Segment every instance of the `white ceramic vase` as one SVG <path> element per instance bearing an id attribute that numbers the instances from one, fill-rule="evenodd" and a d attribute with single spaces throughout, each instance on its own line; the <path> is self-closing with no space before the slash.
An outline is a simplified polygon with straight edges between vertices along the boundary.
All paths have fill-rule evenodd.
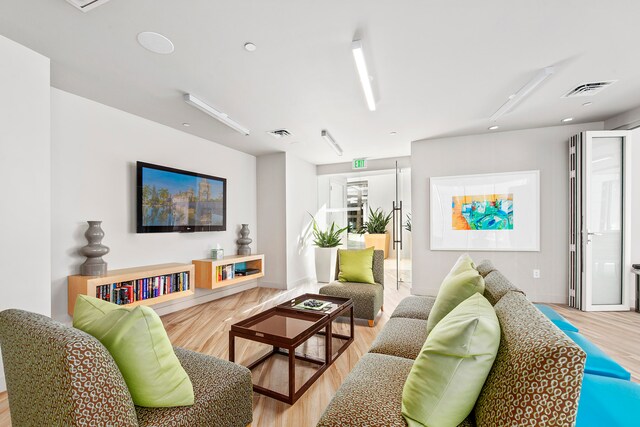
<path id="1" fill-rule="evenodd" d="M 316 247 L 315 252 L 316 280 L 320 283 L 330 283 L 335 279 L 335 275 L 337 256 L 337 247 L 328 248 Z"/>

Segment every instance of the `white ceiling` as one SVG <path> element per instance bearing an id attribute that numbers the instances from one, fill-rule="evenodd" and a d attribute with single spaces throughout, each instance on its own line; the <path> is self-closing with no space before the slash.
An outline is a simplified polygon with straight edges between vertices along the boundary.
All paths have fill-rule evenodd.
<path id="1" fill-rule="evenodd" d="M 498 122 L 502 130 L 558 125 L 563 117 L 574 116 L 577 123 L 604 119 L 640 105 L 640 55 L 636 54 L 640 31 L 640 1 L 585 0 L 489 1 L 363 0 L 226 0 L 112 0 L 85 15 L 63 0 L 1 0 L 0 5 L 0 33 L 51 58 L 53 86 L 255 155 L 286 150 L 315 164 L 333 163 L 357 157 L 375 158 L 410 155 L 410 141 L 431 137 L 487 132 L 488 117 L 541 68 L 555 64 L 558 71 L 529 98 Z M 375 113 L 367 109 L 351 55 L 350 43 L 356 35 L 363 40 L 378 104 Z M 184 92 L 193 93 L 252 130 L 250 136 L 242 136 L 183 102 Z M 135 38 L 140 31 L 156 31 L 169 37 L 175 44 L 175 54 L 156 55 L 140 47 Z M 562 99 L 561 95 L 582 82 L 619 79 L 618 83 L 592 98 Z M 345 151 L 340 159 L 319 135 L 327 128 Z M 285 127 L 291 131 L 293 144 L 271 138 L 265 131 Z M 259 47 L 251 54 L 242 48 L 248 40 Z M 588 100 L 594 101 L 590 108 L 581 105 Z"/>

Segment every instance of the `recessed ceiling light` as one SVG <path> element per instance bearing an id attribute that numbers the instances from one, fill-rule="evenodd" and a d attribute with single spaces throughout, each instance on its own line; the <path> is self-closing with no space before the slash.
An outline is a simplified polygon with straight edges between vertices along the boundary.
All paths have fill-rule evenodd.
<path id="1" fill-rule="evenodd" d="M 582 104 L 584 107 L 590 106 L 594 103 L 590 102 L 586 102 Z"/>
<path id="2" fill-rule="evenodd" d="M 153 32 L 142 32 L 138 34 L 137 39 L 140 45 L 152 52 L 159 54 L 170 54 L 174 52 L 174 45 L 170 39 L 161 34 Z"/>
<path id="3" fill-rule="evenodd" d="M 487 129 L 490 130 L 495 130 L 499 129 L 499 126 L 495 125 L 493 126 L 491 126 Z"/>
<path id="4" fill-rule="evenodd" d="M 390 135 L 394 136 L 392 135 L 397 135 L 398 132 L 396 131 L 392 131 L 391 130 Z"/>
<path id="5" fill-rule="evenodd" d="M 248 42 L 244 44 L 244 49 L 249 52 L 254 52 L 257 48 L 257 47 L 254 43 L 250 42 Z"/>
<path id="6" fill-rule="evenodd" d="M 188 123 L 186 122 L 181 124 L 185 127 L 189 127 L 191 126 L 190 123 Z"/>
<path id="7" fill-rule="evenodd" d="M 563 121 L 561 122 L 565 123 L 573 121 L 575 119 L 572 117 L 568 117 L 561 120 Z"/>

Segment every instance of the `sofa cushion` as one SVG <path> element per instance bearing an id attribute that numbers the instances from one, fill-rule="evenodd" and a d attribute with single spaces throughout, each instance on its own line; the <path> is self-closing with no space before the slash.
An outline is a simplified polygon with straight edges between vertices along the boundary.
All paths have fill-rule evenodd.
<path id="1" fill-rule="evenodd" d="M 500 341 L 500 326 L 493 307 L 481 294 L 477 293 L 461 303 L 439 322 L 430 333 L 409 374 L 403 390 L 402 412 L 410 426 L 451 426 L 460 424 L 471 412 L 495 359 Z"/>
<path id="2" fill-rule="evenodd" d="M 578 401 L 586 356 L 583 350 L 556 327 L 519 292 L 507 292 L 494 307 L 501 326 L 501 342 L 496 360 L 476 404 L 475 411 L 476 423 L 480 426 L 511 426 L 520 425 L 571 426 L 575 421 Z"/>
<path id="3" fill-rule="evenodd" d="M 252 422 L 252 381 L 251 372 L 246 368 L 228 361 L 176 347 L 175 353 L 187 373 L 192 380 L 195 398 L 194 405 L 170 408 L 152 408 L 136 407 L 140 426 L 206 427 L 213 426 L 245 426 Z"/>
<path id="4" fill-rule="evenodd" d="M 630 372 L 625 369 L 612 358 L 578 332 L 564 331 L 570 338 L 584 350 L 586 354 L 585 373 L 611 377 L 626 380 L 630 380 L 631 376 Z"/>
<path id="5" fill-rule="evenodd" d="M 384 289 L 382 285 L 378 284 L 369 284 L 345 282 L 334 282 L 319 288 L 319 294 L 353 299 L 354 306 L 354 317 L 364 319 L 374 320 L 383 303 Z"/>
<path id="6" fill-rule="evenodd" d="M 578 328 L 572 324 L 561 315 L 552 308 L 546 305 L 542 304 L 534 304 L 545 316 L 561 330 L 566 331 L 579 332 Z"/>
<path id="7" fill-rule="evenodd" d="M 449 274 L 442 283 L 430 314 L 429 313 L 427 330 L 431 331 L 442 318 L 443 318 L 460 303 L 476 293 L 483 293 L 485 285 L 484 280 L 475 269 L 469 269 L 456 274 Z"/>
<path id="8" fill-rule="evenodd" d="M 416 358 L 420 352 L 427 337 L 427 323 L 425 320 L 404 318 L 391 318 L 377 336 L 368 352 L 374 353 L 378 353 L 407 358 L 412 360 Z"/>
<path id="9" fill-rule="evenodd" d="M 359 361 L 344 381 L 325 410 L 316 427 L 406 427 L 407 424 L 401 413 L 402 392 L 404 384 L 413 364 L 413 360 L 375 353 L 366 353 Z M 467 419 L 459 427 L 470 427 L 474 425 L 472 421 Z"/>
<path id="10" fill-rule="evenodd" d="M 84 295 L 78 295 L 74 311 L 73 326 L 94 336 L 109 350 L 123 376 L 136 405 L 150 407 L 166 407 L 192 405 L 194 401 L 193 387 L 189 378 L 175 354 L 161 320 L 154 310 L 147 306 L 124 307 Z"/>
<path id="11" fill-rule="evenodd" d="M 458 259 L 448 274 L 451 276 L 456 275 L 469 270 L 476 269 L 476 266 L 469 254 L 462 254 Z"/>
<path id="12" fill-rule="evenodd" d="M 373 272 L 373 258 L 375 247 L 358 250 L 339 250 L 338 255 L 339 271 L 338 280 L 341 282 L 349 282 L 366 283 L 375 284 Z"/>
<path id="13" fill-rule="evenodd" d="M 407 318 L 427 320 L 435 301 L 435 297 L 423 296 L 410 296 L 403 299 L 398 305 L 392 314 L 390 318 Z"/>
<path id="14" fill-rule="evenodd" d="M 482 275 L 480 276 L 486 277 L 488 274 L 496 269 L 491 260 L 484 260 L 477 264 L 476 266 L 476 270 Z"/>
<path id="15" fill-rule="evenodd" d="M 579 402 L 576 427 L 618 427 L 637 426 L 639 422 L 637 410 L 640 405 L 640 384 L 618 379 L 589 374 L 585 374 L 582 384 L 582 389 Z"/>
<path id="16" fill-rule="evenodd" d="M 507 293 L 512 291 L 524 294 L 520 289 L 515 286 L 498 270 L 488 273 L 484 280 L 485 287 L 484 290 L 484 295 L 491 304 L 495 306 L 500 299 Z"/>

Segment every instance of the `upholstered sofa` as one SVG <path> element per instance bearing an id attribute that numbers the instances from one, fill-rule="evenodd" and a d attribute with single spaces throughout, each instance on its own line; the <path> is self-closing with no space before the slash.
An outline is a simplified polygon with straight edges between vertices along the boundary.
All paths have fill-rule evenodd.
<path id="1" fill-rule="evenodd" d="M 366 283 L 342 282 L 336 280 L 331 283 L 320 288 L 319 293 L 325 295 L 352 299 L 354 304 L 354 317 L 367 320 L 370 326 L 374 326 L 374 322 L 379 311 L 383 309 L 384 299 L 384 251 L 380 250 L 374 250 L 372 270 L 375 284 Z M 336 267 L 335 278 L 337 278 L 339 273 L 339 257 Z"/>
<path id="2" fill-rule="evenodd" d="M 586 358 L 585 353 L 533 305 L 519 289 L 512 284 L 486 260 L 476 267 L 485 278 L 485 296 L 494 307 L 501 326 L 501 341 L 496 360 L 473 410 L 461 426 L 571 426 L 575 424 Z M 319 422 L 320 427 L 378 426 L 393 427 L 406 427 L 407 423 L 401 413 L 402 391 L 409 372 L 426 338 L 427 320 L 435 298 L 413 296 L 405 299 L 400 303 L 370 348 L 347 377 L 326 409 Z"/>
<path id="3" fill-rule="evenodd" d="M 95 338 L 79 330 L 62 324 L 42 315 L 12 309 L 0 312 L 0 342 L 6 378 L 12 423 L 13 427 L 48 426 L 112 426 L 129 427 L 138 426 L 211 427 L 244 427 L 252 422 L 252 386 L 250 370 L 227 361 L 175 347 L 175 353 L 194 385 L 195 405 L 171 408 L 144 408 L 135 406 L 122 375 L 107 349 Z"/>

